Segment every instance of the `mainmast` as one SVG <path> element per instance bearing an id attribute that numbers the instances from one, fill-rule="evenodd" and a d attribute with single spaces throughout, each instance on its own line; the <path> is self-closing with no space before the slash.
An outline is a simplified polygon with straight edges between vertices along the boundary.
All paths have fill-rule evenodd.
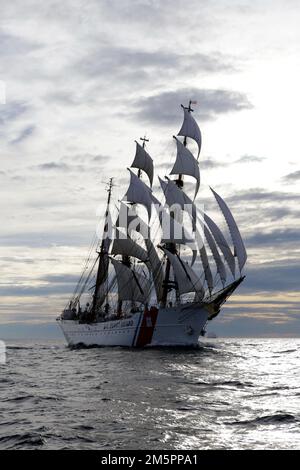
<path id="1" fill-rule="evenodd" d="M 167 257 L 165 274 L 165 278 L 163 284 L 162 306 L 164 307 L 166 306 L 169 289 L 171 287 L 173 287 L 173 282 L 171 285 L 170 278 L 170 270 L 171 264 L 169 258 Z M 166 243 L 166 248 L 173 254 L 177 253 L 176 243 Z M 177 179 L 175 180 L 175 184 L 182 190 L 184 185 L 183 179 L 183 175 L 179 174 Z M 196 103 L 191 100 L 190 99 L 188 107 L 181 105 L 182 108 L 190 113 L 194 111 L 191 107 L 192 103 Z M 187 145 L 187 136 L 184 136 L 183 144 L 185 148 Z M 177 288 L 176 291 L 176 297 L 178 301 L 179 296 Z M 170 214 L 172 218 L 175 214 Z"/>
<path id="2" fill-rule="evenodd" d="M 108 230 L 108 223 L 109 207 L 111 199 L 112 190 L 113 184 L 113 178 L 110 178 L 109 180 L 107 192 L 108 192 L 107 203 L 105 215 L 105 221 L 100 249 L 98 253 L 98 267 L 97 271 L 96 282 L 94 291 L 92 307 L 91 311 L 93 318 L 96 314 L 97 300 L 97 294 L 100 286 L 105 279 L 105 276 L 107 276 L 108 264 L 108 260 L 106 259 L 108 254 L 107 238 Z M 107 267 L 105 266 L 107 262 Z"/>

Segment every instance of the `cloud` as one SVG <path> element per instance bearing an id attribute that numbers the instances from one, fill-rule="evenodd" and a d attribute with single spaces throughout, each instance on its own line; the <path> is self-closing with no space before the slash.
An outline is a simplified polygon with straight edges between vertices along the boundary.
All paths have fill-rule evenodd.
<path id="1" fill-rule="evenodd" d="M 63 284 L 52 283 L 52 284 L 41 286 L 22 286 L 14 285 L 4 286 L 0 286 L 0 296 L 19 297 L 27 297 L 51 295 L 60 294 L 72 294 L 75 286 L 69 283 Z"/>
<path id="2" fill-rule="evenodd" d="M 264 263 L 257 265 L 248 265 L 245 270 L 246 278 L 240 289 L 239 293 L 248 292 L 276 292 L 274 291 L 283 292 L 293 291 L 295 292 L 299 291 L 300 265 L 296 260 L 294 263 L 286 260 L 281 263 Z M 276 299 L 274 299 L 274 303 L 276 303 Z"/>
<path id="3" fill-rule="evenodd" d="M 190 54 L 186 53 L 182 54 L 174 52 L 161 50 L 148 51 L 144 49 L 139 49 L 123 47 L 116 47 L 110 44 L 103 44 L 98 44 L 97 51 L 88 55 L 75 65 L 77 71 L 92 77 L 97 76 L 98 79 L 109 76 L 130 78 L 135 75 L 139 78 L 148 78 L 155 81 L 160 77 L 168 75 L 172 73 L 180 74 L 181 72 L 188 73 L 214 73 L 224 71 L 233 70 L 234 68 L 230 61 L 220 54 L 211 54 L 207 55 L 198 53 Z"/>
<path id="4" fill-rule="evenodd" d="M 208 324 L 208 331 L 214 331 L 217 335 L 231 337 L 239 336 L 246 337 L 291 337 L 291 338 L 300 336 L 300 326 L 299 317 L 287 322 L 283 317 L 282 322 L 275 322 L 271 314 L 269 318 L 260 318 L 258 312 L 256 313 L 252 311 L 252 315 L 246 318 L 241 318 L 237 315 L 228 319 L 228 315 L 232 309 L 225 307 L 224 311 L 210 324 Z"/>
<path id="5" fill-rule="evenodd" d="M 223 161 L 217 160 L 211 157 L 209 157 L 205 159 L 201 159 L 200 163 L 201 169 L 213 169 L 221 167 L 229 167 L 230 165 L 239 164 L 257 163 L 262 161 L 266 159 L 264 157 L 260 157 L 248 155 L 245 155 L 233 161 Z"/>
<path id="6" fill-rule="evenodd" d="M 257 163 L 262 161 L 266 159 L 264 157 L 260 157 L 252 155 L 244 155 L 235 161 L 235 163 Z"/>
<path id="7" fill-rule="evenodd" d="M 200 165 L 201 169 L 207 169 L 209 170 L 217 168 L 222 167 L 229 165 L 229 163 L 224 162 L 211 158 L 213 157 L 209 157 L 205 159 L 201 159 Z"/>
<path id="8" fill-rule="evenodd" d="M 76 173 L 89 172 L 95 175 L 95 171 L 103 169 L 107 163 L 111 162 L 111 157 L 103 155 L 97 154 L 76 154 L 62 157 L 56 161 L 50 161 L 36 165 L 29 166 L 16 170 L 9 171 L 9 175 L 13 178 L 18 178 L 22 175 L 24 178 L 25 173 L 29 171 L 32 177 L 32 171 L 39 172 L 78 172 Z M 28 135 L 30 135 L 32 131 L 28 130 Z M 27 137 L 24 136 L 23 139 Z"/>
<path id="9" fill-rule="evenodd" d="M 275 246 L 289 243 L 298 244 L 300 243 L 300 233 L 299 229 L 295 228 L 296 229 L 290 228 L 283 229 L 276 229 L 272 231 L 268 232 L 262 232 L 258 231 L 252 235 L 245 237 L 245 244 L 259 247 L 258 246 L 266 245 L 275 247 Z"/>
<path id="10" fill-rule="evenodd" d="M 22 37 L 0 31 L 0 42 L 1 44 L 0 55 L 3 59 L 4 56 L 9 57 L 14 57 L 14 56 L 28 53 L 28 52 L 36 49 L 39 47 L 36 42 L 33 42 L 26 40 Z"/>
<path id="11" fill-rule="evenodd" d="M 219 89 L 213 90 L 209 89 L 187 88 L 183 88 L 173 91 L 167 91 L 144 98 L 140 99 L 133 104 L 136 111 L 132 114 L 135 118 L 143 121 L 160 125 L 166 125 L 178 123 L 178 107 L 182 104 L 186 105 L 190 99 L 197 100 L 198 104 L 197 109 L 197 117 L 199 121 L 206 121 L 214 119 L 219 115 L 226 113 L 240 111 L 246 109 L 251 109 L 252 105 L 245 94 L 232 91 Z"/>
<path id="12" fill-rule="evenodd" d="M 286 192 L 280 191 L 274 191 L 266 190 L 262 188 L 251 188 L 249 189 L 240 191 L 236 191 L 234 195 L 229 196 L 225 199 L 229 202 L 271 202 L 271 203 L 287 201 L 291 201 L 300 202 L 300 194 Z"/>
<path id="13" fill-rule="evenodd" d="M 16 120 L 22 115 L 29 111 L 29 106 L 23 102 L 21 102 L 15 101 L 17 102 L 12 102 L 8 103 L 4 106 L 1 107 L 0 120 L 0 128 L 6 125 L 11 122 Z"/>
<path id="14" fill-rule="evenodd" d="M 33 169 L 45 171 L 53 171 L 51 170 L 58 171 L 66 171 L 70 170 L 71 167 L 65 163 L 61 162 L 47 162 L 49 163 L 45 163 L 32 167 L 32 169 Z M 80 170 L 82 170 L 82 167 L 80 167 Z"/>
<path id="15" fill-rule="evenodd" d="M 290 173 L 284 176 L 282 179 L 285 183 L 295 183 L 299 181 L 300 181 L 300 170 L 297 170 L 297 171 Z"/>
<path id="16" fill-rule="evenodd" d="M 19 135 L 10 142 L 12 144 L 18 144 L 22 142 L 29 137 L 35 132 L 36 128 L 34 125 L 31 125 L 27 126 L 21 131 Z"/>
<path id="17" fill-rule="evenodd" d="M 276 289 L 295 290 L 299 276 L 296 259 L 299 242 L 296 225 L 299 212 L 300 195 L 277 189 L 278 178 L 274 181 L 275 167 L 270 169 L 261 188 L 241 187 L 247 165 L 259 165 L 266 150 L 255 127 L 267 119 L 272 129 L 272 108 L 264 108 L 256 81 L 252 79 L 254 69 L 262 64 L 274 74 L 273 67 L 285 57 L 281 48 L 290 41 L 284 40 L 282 13 L 265 21 L 269 10 L 247 5 L 242 13 L 240 4 L 175 0 L 91 0 L 87 2 L 66 0 L 63 4 L 53 0 L 43 2 L 17 0 L 3 5 L 0 59 L 1 80 L 6 80 L 7 104 L 0 107 L 1 167 L 1 188 L 4 202 L 1 215 L 3 221 L 0 242 L 3 280 L 10 286 L 2 285 L 3 291 L 11 295 L 2 306 L 13 318 L 26 316 L 30 322 L 44 315 L 53 316 L 65 301 L 77 280 L 75 276 L 95 228 L 95 208 L 107 198 L 102 182 L 104 171 L 117 178 L 113 202 L 123 195 L 123 187 L 117 186 L 128 181 L 127 168 L 134 149 L 127 144 L 152 124 L 181 126 L 180 104 L 186 104 L 191 97 L 199 102 L 194 113 L 199 123 L 210 121 L 204 141 L 209 156 L 201 157 L 200 168 L 215 171 L 214 183 L 230 195 L 225 198 L 236 217 L 249 250 L 249 262 L 246 268 L 245 290 L 247 295 L 265 288 L 265 299 L 271 299 Z M 149 128 L 152 138 L 149 147 L 160 169 L 170 169 L 175 155 L 174 142 L 165 148 L 166 132 L 159 137 Z M 251 314 L 251 306 L 242 304 L 242 310 L 233 302 L 239 297 L 232 296 L 232 315 Z M 214 212 L 217 208 L 214 199 L 206 200 L 204 184 L 198 200 Z M 247 117 L 253 119 L 255 139 L 242 132 Z M 278 157 L 287 140 L 284 132 L 275 147 L 274 158 Z M 299 181 L 299 171 L 284 176 L 281 182 L 291 183 Z M 260 47 L 259 56 L 253 50 L 253 33 L 265 47 Z M 251 36 L 245 34 L 245 14 L 253 27 Z M 227 125 L 234 129 L 235 139 L 230 141 Z M 215 219 L 228 233 L 225 222 L 221 217 Z M 274 19 L 280 19 L 281 28 L 275 27 L 273 36 Z M 221 122 L 212 122 L 219 116 L 229 117 Z M 275 258 L 277 263 L 263 264 L 265 260 Z M 185 186 L 193 195 L 194 184 Z M 260 309 L 269 313 L 271 307 L 266 305 Z M 252 114 L 238 112 L 253 109 Z M 291 171 L 288 166 L 280 176 Z M 282 263 L 277 258 L 290 258 Z M 60 274 L 63 269 L 72 275 Z M 257 329 L 263 328 L 262 323 L 257 323 Z M 256 110 L 251 103 L 259 103 Z M 295 304 L 286 309 L 296 309 Z"/>

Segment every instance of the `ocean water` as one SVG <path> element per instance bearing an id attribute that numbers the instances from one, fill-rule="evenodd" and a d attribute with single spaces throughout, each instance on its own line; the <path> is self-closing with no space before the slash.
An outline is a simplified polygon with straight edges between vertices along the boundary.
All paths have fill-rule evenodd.
<path id="1" fill-rule="evenodd" d="M 0 366 L 0 449 L 204 449 L 300 449 L 300 339 L 206 339 L 204 345 L 198 349 L 177 349 L 129 350 L 118 348 L 69 350 L 62 342 L 8 341 L 7 363 Z"/>

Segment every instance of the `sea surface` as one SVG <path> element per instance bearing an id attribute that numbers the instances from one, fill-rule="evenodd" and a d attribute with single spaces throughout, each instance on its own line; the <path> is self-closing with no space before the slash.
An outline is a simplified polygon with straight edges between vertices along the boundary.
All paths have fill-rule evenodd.
<path id="1" fill-rule="evenodd" d="M 86 349 L 70 350 L 62 342 L 38 341 L 7 341 L 7 363 L 0 366 L 0 449 L 225 449 L 300 449 L 300 339 L 206 339 L 204 345 L 198 349 L 174 349 L 130 350 L 119 348 Z"/>

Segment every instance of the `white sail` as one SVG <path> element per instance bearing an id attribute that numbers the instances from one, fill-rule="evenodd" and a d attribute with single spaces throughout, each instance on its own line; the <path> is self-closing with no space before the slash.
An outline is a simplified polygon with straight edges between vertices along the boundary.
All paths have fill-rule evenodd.
<path id="1" fill-rule="evenodd" d="M 150 239 L 145 239 L 145 242 L 148 254 L 148 261 L 146 261 L 146 265 L 152 274 L 155 289 L 158 303 L 162 300 L 163 291 L 163 286 L 164 274 L 163 270 L 162 263 L 152 242 Z"/>
<path id="2" fill-rule="evenodd" d="M 133 168 L 137 168 L 143 170 L 148 176 L 150 183 L 150 184 L 152 188 L 153 178 L 153 161 L 149 154 L 146 151 L 136 140 L 136 152 L 134 160 L 131 166 Z"/>
<path id="3" fill-rule="evenodd" d="M 120 207 L 118 217 L 115 225 L 118 227 L 123 227 L 129 235 L 134 231 L 141 233 L 144 239 L 149 238 L 150 234 L 150 229 L 148 225 L 137 215 L 132 206 L 128 206 L 122 202 L 120 202 Z"/>
<path id="4" fill-rule="evenodd" d="M 170 243 L 181 244 L 185 245 L 191 249 L 193 254 L 192 257 L 192 265 L 194 264 L 197 254 L 197 247 L 195 239 L 191 234 L 189 234 L 185 227 L 172 217 L 167 211 L 153 195 L 152 198 L 153 202 L 158 212 L 160 224 L 162 231 L 161 243 Z"/>
<path id="5" fill-rule="evenodd" d="M 159 177 L 160 184 L 162 189 L 163 190 L 167 205 L 170 207 L 174 205 L 180 205 L 181 209 L 187 211 L 191 217 L 192 221 L 192 228 L 194 232 L 196 228 L 196 207 L 190 198 L 186 195 L 184 191 L 179 188 L 175 183 L 167 178 L 168 182 L 165 182 Z"/>
<path id="6" fill-rule="evenodd" d="M 200 280 L 192 268 L 186 263 L 177 255 L 172 253 L 168 250 L 166 248 L 162 248 L 171 263 L 178 288 L 179 293 L 182 294 L 192 292 L 196 292 L 199 298 L 203 298 L 204 294 L 204 290 L 202 284 Z"/>
<path id="7" fill-rule="evenodd" d="M 125 228 L 127 233 L 131 222 L 135 219 L 136 219 L 137 215 L 135 211 L 133 210 L 132 206 L 127 206 L 124 202 L 120 202 L 119 211 L 117 219 L 115 224 L 117 227 L 121 227 Z"/>
<path id="8" fill-rule="evenodd" d="M 178 134 L 180 136 L 189 137 L 196 141 L 198 145 L 198 156 L 199 156 L 201 148 L 202 139 L 201 132 L 197 123 L 190 112 L 185 108 L 182 105 L 184 112 L 184 120 L 181 128 Z"/>
<path id="9" fill-rule="evenodd" d="M 147 209 L 149 221 L 151 217 L 151 206 L 152 202 L 151 193 L 151 189 L 144 183 L 129 169 L 128 170 L 130 173 L 130 182 L 129 187 L 123 199 L 135 204 L 141 204 Z"/>
<path id="10" fill-rule="evenodd" d="M 233 216 L 230 210 L 224 200 L 211 188 L 210 188 L 213 193 L 216 200 L 223 214 L 229 229 L 229 230 L 235 250 L 238 261 L 240 271 L 242 271 L 243 266 L 244 266 L 247 259 L 247 255 L 245 247 L 237 225 Z"/>
<path id="11" fill-rule="evenodd" d="M 170 173 L 171 174 L 181 174 L 191 176 L 195 178 L 197 182 L 195 192 L 195 198 L 197 194 L 200 186 L 200 172 L 197 160 L 195 158 L 191 152 L 175 137 L 176 142 L 177 146 L 177 155 L 175 163 Z"/>
<path id="12" fill-rule="evenodd" d="M 210 232 L 206 226 L 204 226 L 204 231 L 205 237 L 208 243 L 209 247 L 211 251 L 217 267 L 217 270 L 220 276 L 223 285 L 225 284 L 226 280 L 226 270 L 223 262 L 221 258 L 214 240 Z"/>
<path id="13" fill-rule="evenodd" d="M 147 303 L 150 295 L 151 289 L 151 282 L 144 276 L 133 271 L 133 270 L 122 263 L 112 258 L 111 257 L 111 261 L 114 267 L 116 273 L 118 286 L 118 297 L 119 301 L 134 301 L 143 303 Z"/>
<path id="14" fill-rule="evenodd" d="M 141 247 L 126 234 L 126 235 L 121 232 L 116 228 L 116 235 L 112 245 L 111 254 L 114 255 L 121 255 L 125 256 L 134 257 L 144 262 L 148 259 L 148 255 L 146 251 Z"/>
<path id="15" fill-rule="evenodd" d="M 211 232 L 219 248 L 223 254 L 226 261 L 231 272 L 234 277 L 235 274 L 235 259 L 225 238 L 221 231 L 214 221 L 206 214 L 204 214 L 204 220 Z"/>
<path id="16" fill-rule="evenodd" d="M 120 207 L 119 216 L 117 220 L 116 225 L 125 228 L 128 234 L 129 234 L 134 230 L 140 233 L 143 237 L 146 245 L 147 253 L 147 258 L 144 262 L 152 275 L 155 289 L 158 301 L 160 301 L 163 292 L 163 288 L 162 286 L 164 275 L 161 261 L 158 256 L 157 252 L 150 238 L 150 227 L 141 219 L 136 215 L 134 215 L 132 209 L 121 202 Z M 141 260 L 141 255 L 137 257 Z"/>
<path id="17" fill-rule="evenodd" d="M 205 278 L 209 291 L 210 292 L 212 291 L 214 286 L 213 283 L 213 279 L 211 270 L 206 250 L 204 243 L 204 241 L 198 229 L 196 231 L 196 238 L 199 249 L 199 251 L 200 257 L 204 272 Z"/>

